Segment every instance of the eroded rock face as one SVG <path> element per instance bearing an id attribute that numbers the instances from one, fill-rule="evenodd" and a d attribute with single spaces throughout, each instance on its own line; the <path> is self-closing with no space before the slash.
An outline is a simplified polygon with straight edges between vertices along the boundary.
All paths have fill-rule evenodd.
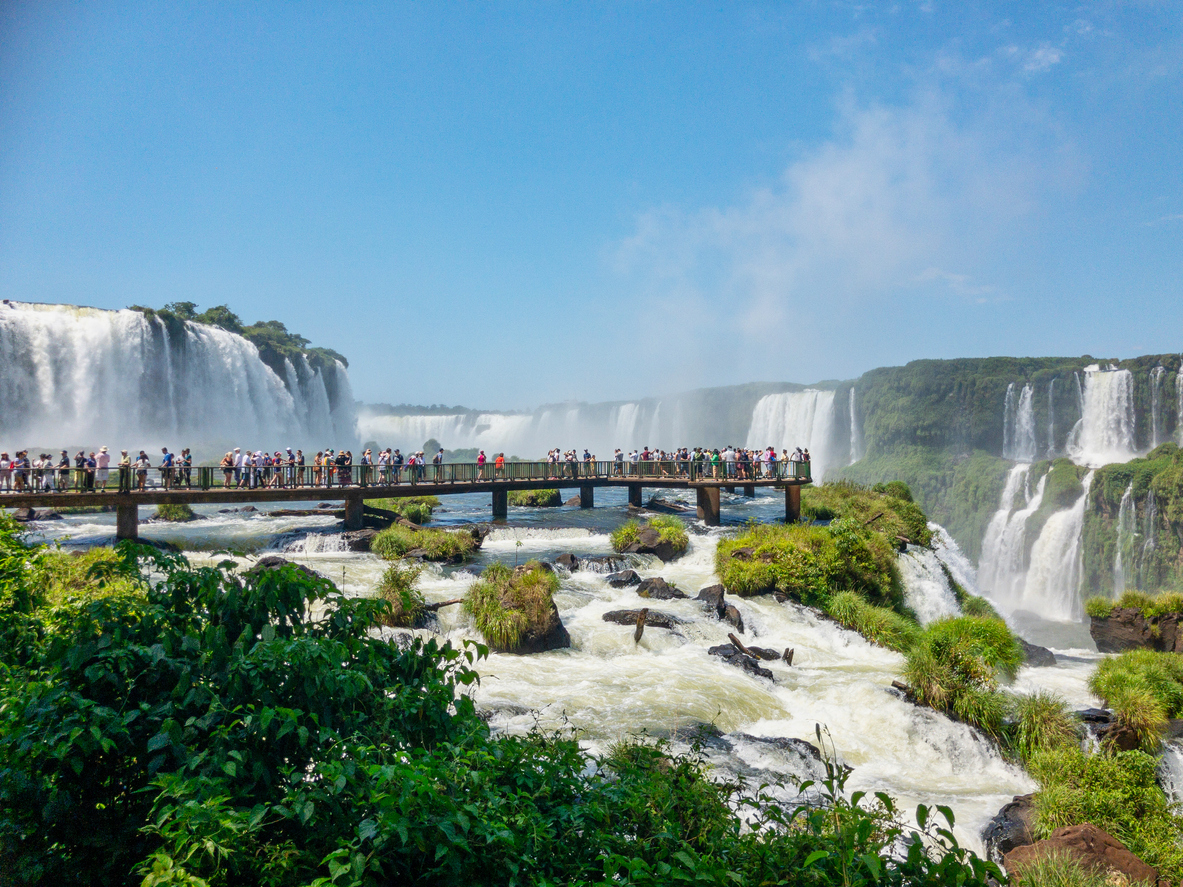
<path id="1" fill-rule="evenodd" d="M 1090 633 L 1100 653 L 1117 653 L 1136 648 L 1144 648 L 1164 652 L 1183 653 L 1183 633 L 1180 629 L 1180 614 L 1167 614 L 1160 617 L 1146 618 L 1139 609 L 1115 607 L 1107 618 L 1090 618 Z"/>
<path id="2" fill-rule="evenodd" d="M 373 529 L 364 529 L 360 530 L 343 532 L 342 537 L 351 552 L 370 552 L 373 538 L 377 535 L 378 531 Z"/>
<path id="3" fill-rule="evenodd" d="M 1012 801 L 1003 806 L 983 829 L 982 836 L 989 860 L 1001 865 L 1008 853 L 1018 847 L 1034 843 L 1035 839 L 1032 827 L 1034 816 L 1033 793 L 1014 797 Z"/>
<path id="4" fill-rule="evenodd" d="M 643 598 L 660 600 L 677 599 L 685 599 L 687 595 L 675 587 L 670 585 L 660 576 L 642 581 L 637 590 L 637 594 Z"/>
<path id="5" fill-rule="evenodd" d="M 668 630 L 675 630 L 676 626 L 683 624 L 683 620 L 673 615 L 654 610 L 648 610 L 645 623 L 646 627 L 660 628 Z M 601 616 L 604 622 L 634 627 L 643 610 L 631 609 L 610 611 Z"/>
<path id="6" fill-rule="evenodd" d="M 529 625 L 522 635 L 518 646 L 512 649 L 503 648 L 490 643 L 490 647 L 497 652 L 524 655 L 545 652 L 551 650 L 567 648 L 571 646 L 570 635 L 561 620 L 556 605 L 552 602 L 546 620 L 540 624 Z"/>
<path id="7" fill-rule="evenodd" d="M 558 556 L 555 560 L 556 564 L 566 569 L 570 572 L 574 572 L 579 569 L 580 559 L 575 555 L 571 553 L 565 553 Z"/>
<path id="8" fill-rule="evenodd" d="M 1010 875 L 1021 873 L 1024 867 L 1052 853 L 1065 854 L 1076 858 L 1083 866 L 1097 871 L 1121 873 L 1132 884 L 1154 885 L 1158 883 L 1158 872 L 1136 856 L 1117 839 L 1092 824 L 1085 823 L 1055 830 L 1048 839 L 1017 847 L 1004 856 L 1004 865 Z"/>
<path id="9" fill-rule="evenodd" d="M 739 611 L 734 605 L 725 604 L 722 620 L 734 626 L 739 633 L 745 633 L 743 618 Z"/>
<path id="10" fill-rule="evenodd" d="M 610 587 L 617 588 L 621 588 L 636 585 L 640 585 L 642 581 L 640 576 L 634 570 L 626 570 L 612 574 L 607 577 L 607 581 Z"/>

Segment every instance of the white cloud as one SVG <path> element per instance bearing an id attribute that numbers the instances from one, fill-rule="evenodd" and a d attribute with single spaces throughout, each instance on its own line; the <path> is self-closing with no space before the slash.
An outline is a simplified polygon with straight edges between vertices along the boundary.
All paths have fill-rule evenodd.
<path id="1" fill-rule="evenodd" d="M 1065 55 L 1062 49 L 1045 42 L 1027 54 L 1022 68 L 1029 73 L 1043 73 L 1061 62 Z"/>

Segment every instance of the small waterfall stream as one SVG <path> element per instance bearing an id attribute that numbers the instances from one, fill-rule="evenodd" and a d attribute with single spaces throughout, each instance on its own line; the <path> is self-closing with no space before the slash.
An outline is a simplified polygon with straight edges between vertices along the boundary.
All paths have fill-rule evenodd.
<path id="1" fill-rule="evenodd" d="M 1126 562 L 1132 551 L 1136 519 L 1133 502 L 1133 482 L 1131 481 L 1124 492 L 1120 503 L 1118 520 L 1116 527 L 1116 550 L 1113 571 L 1114 598 L 1118 597 L 1127 589 Z"/>
<path id="2" fill-rule="evenodd" d="M 1031 551 L 1030 563 L 1022 595 L 1018 600 L 1016 609 L 1025 609 L 1055 621 L 1079 621 L 1083 615 L 1080 586 L 1082 572 L 1081 551 L 1081 533 L 1088 494 L 1095 471 L 1089 471 L 1082 480 L 1082 493 L 1073 505 L 1049 517 Z"/>
<path id="3" fill-rule="evenodd" d="M 1004 433 L 1003 458 L 1021 462 L 1033 462 L 1036 454 L 1036 441 L 1034 411 L 1034 388 L 1029 384 L 1025 384 L 1016 398 L 1014 382 L 1007 387 L 1004 404 Z"/>
<path id="4" fill-rule="evenodd" d="M 1096 467 L 1115 462 L 1127 462 L 1135 456 L 1134 378 L 1130 370 L 1103 370 L 1091 368 L 1086 371 L 1082 399 L 1082 416 L 1069 438 L 1068 453 L 1076 464 Z"/>
<path id="5" fill-rule="evenodd" d="M 1008 609 L 1017 609 L 1023 599 L 1027 573 L 1026 552 L 1026 527 L 1028 520 L 1042 504 L 1046 475 L 1040 478 L 1033 491 L 1030 486 L 1030 465 L 1020 464 L 1013 467 L 1008 476 L 998 510 L 992 518 L 984 537 L 980 569 L 978 575 L 979 585 L 990 598 Z M 1021 491 L 1024 503 L 1016 509 L 1015 502 Z"/>
<path id="6" fill-rule="evenodd" d="M 1151 396 L 1151 449 L 1155 448 L 1162 442 L 1161 429 L 1162 421 L 1161 398 L 1163 380 L 1166 374 L 1166 369 L 1162 366 L 1157 366 L 1150 371 Z"/>

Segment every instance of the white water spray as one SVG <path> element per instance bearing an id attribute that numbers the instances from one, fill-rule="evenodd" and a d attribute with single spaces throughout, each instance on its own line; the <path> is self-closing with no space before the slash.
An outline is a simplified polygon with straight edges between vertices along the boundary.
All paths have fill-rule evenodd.
<path id="1" fill-rule="evenodd" d="M 1030 462 L 1035 459 L 1036 441 L 1033 403 L 1034 397 L 1033 387 L 1029 384 L 1024 385 L 1019 394 L 1015 395 L 1015 383 L 1011 383 L 1007 389 L 1004 404 L 1004 435 L 1003 458 L 1021 462 Z"/>
<path id="2" fill-rule="evenodd" d="M 1079 593 L 1082 571 L 1081 533 L 1085 508 L 1094 473 L 1091 469 L 1082 480 L 1082 493 L 1073 505 L 1049 517 L 1032 549 L 1030 564 L 1022 595 L 1014 609 L 1030 610 L 1052 621 L 1079 621 L 1084 615 Z"/>
<path id="3" fill-rule="evenodd" d="M 1134 382 L 1132 373 L 1128 370 L 1103 371 L 1096 368 L 1088 368 L 1083 388 L 1082 418 L 1073 430 L 1068 443 L 1068 452 L 1075 463 L 1094 467 L 1117 462 L 1127 462 L 1135 456 Z"/>
<path id="4" fill-rule="evenodd" d="M 1048 392 L 1048 414 L 1047 437 L 1048 443 L 1046 453 L 1049 458 L 1054 457 L 1056 453 L 1055 440 L 1055 401 L 1054 396 L 1056 379 L 1052 378 L 1049 383 Z"/>
<path id="5" fill-rule="evenodd" d="M 1020 464 L 1013 467 L 1008 475 L 998 509 L 987 528 L 983 542 L 981 562 L 978 578 L 981 589 L 994 600 L 1013 610 L 1022 598 L 1026 580 L 1026 527 L 1028 520 L 1041 506 L 1047 475 L 1040 478 L 1033 492 L 1030 488 L 1030 465 Z M 1022 494 L 1022 505 L 1015 507 L 1020 493 Z"/>
<path id="6" fill-rule="evenodd" d="M 862 434 L 856 404 L 856 392 L 853 385 L 849 393 L 850 435 L 850 463 L 858 462 L 863 456 L 862 445 Z"/>
<path id="7" fill-rule="evenodd" d="M 756 405 L 747 439 L 746 446 L 755 450 L 772 444 L 779 451 L 787 448 L 791 453 L 794 447 L 809 448 L 812 458 L 812 475 L 815 481 L 822 480 L 831 461 L 834 421 L 834 392 L 810 389 L 797 392 L 789 392 L 764 396 Z"/>

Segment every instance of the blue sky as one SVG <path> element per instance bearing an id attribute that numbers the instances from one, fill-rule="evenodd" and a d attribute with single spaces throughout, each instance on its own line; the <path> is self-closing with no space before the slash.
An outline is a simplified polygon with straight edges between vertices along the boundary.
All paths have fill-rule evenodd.
<path id="1" fill-rule="evenodd" d="M 360 400 L 516 408 L 569 399 L 620 399 L 751 380 L 819 381 L 924 357 L 1090 354 L 1113 358 L 1183 349 L 1183 4 L 932 3 L 893 4 L 443 3 L 254 4 L 8 3 L 0 7 L 0 290 L 6 298 L 117 307 L 184 300 L 229 305 L 248 321 L 272 318 L 347 356 Z"/>

